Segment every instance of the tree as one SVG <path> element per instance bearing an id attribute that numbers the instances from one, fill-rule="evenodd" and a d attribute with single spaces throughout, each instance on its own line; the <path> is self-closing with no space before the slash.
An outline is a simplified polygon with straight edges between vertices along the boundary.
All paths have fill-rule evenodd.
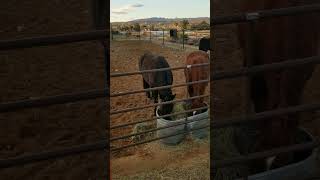
<path id="1" fill-rule="evenodd" d="M 139 23 L 135 23 L 133 29 L 133 30 L 138 32 L 141 31 L 140 24 Z"/>
<path id="2" fill-rule="evenodd" d="M 133 25 L 130 25 L 130 31 L 133 31 L 134 27 Z"/>
<path id="3" fill-rule="evenodd" d="M 183 30 L 186 30 L 188 28 L 189 22 L 188 20 L 185 20 L 181 21 L 181 26 Z"/>
<path id="4" fill-rule="evenodd" d="M 123 26 L 119 29 L 122 31 L 128 31 L 130 28 L 126 25 L 121 25 Z"/>
<path id="5" fill-rule="evenodd" d="M 154 31 L 154 25 L 152 23 L 150 26 L 149 24 L 149 29 L 152 31 Z"/>
<path id="6" fill-rule="evenodd" d="M 210 25 L 205 21 L 202 21 L 199 25 L 200 30 L 206 30 L 210 29 Z"/>
<path id="7" fill-rule="evenodd" d="M 178 22 L 174 22 L 174 26 L 177 28 L 179 24 Z"/>
<path id="8" fill-rule="evenodd" d="M 142 25 L 142 29 L 144 30 L 148 28 L 147 27 L 146 25 Z"/>

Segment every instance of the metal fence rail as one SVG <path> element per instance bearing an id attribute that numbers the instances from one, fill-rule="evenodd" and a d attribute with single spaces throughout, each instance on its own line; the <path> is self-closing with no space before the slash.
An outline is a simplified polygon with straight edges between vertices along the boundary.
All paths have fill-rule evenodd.
<path id="1" fill-rule="evenodd" d="M 292 68 L 299 68 L 299 66 L 304 65 L 320 64 L 320 56 L 313 56 L 315 57 L 311 57 L 293 60 L 289 60 L 277 63 L 253 66 L 249 68 L 240 68 L 240 69 L 229 72 L 221 72 L 213 73 L 211 77 L 211 81 L 218 80 L 228 79 L 237 78 L 241 76 L 253 75 L 256 74 L 266 72 Z"/>
<path id="2" fill-rule="evenodd" d="M 292 7 L 275 9 L 269 10 L 265 10 L 253 12 L 236 14 L 237 15 L 225 16 L 215 17 L 211 18 L 211 20 L 210 24 L 213 25 L 220 25 L 238 23 L 253 21 L 260 20 L 267 18 L 273 18 L 282 16 L 286 16 L 303 14 L 316 12 L 320 11 L 320 4 L 312 4 L 314 5 L 309 5 Z"/>
<path id="3" fill-rule="evenodd" d="M 139 110 L 147 108 L 156 107 L 160 105 L 169 104 L 178 102 L 182 102 L 188 100 L 196 99 L 201 98 L 209 97 L 211 95 L 202 95 L 200 96 L 196 96 L 188 98 L 175 100 L 171 101 L 169 101 L 158 103 L 153 104 L 139 107 L 123 109 L 122 110 L 112 111 L 111 110 L 110 115 L 120 114 L 121 113 L 125 113 L 127 112 Z"/>
<path id="4" fill-rule="evenodd" d="M 0 168 L 8 168 L 14 166 L 23 165 L 31 163 L 43 161 L 53 159 L 61 158 L 69 156 L 73 156 L 76 154 L 85 153 L 95 151 L 104 151 L 107 149 L 108 141 L 110 140 L 104 140 L 89 144 L 84 144 L 67 148 L 57 150 L 49 151 L 38 153 L 34 153 L 16 157 L 4 159 L 0 159 Z"/>
<path id="5" fill-rule="evenodd" d="M 28 38 L 19 39 L 7 40 L 1 40 L 0 43 L 0 51 L 3 50 L 10 50 L 24 48 L 30 48 L 40 46 L 49 46 L 62 44 L 69 43 L 73 43 L 77 42 L 86 41 L 98 40 L 107 39 L 109 34 L 107 30 L 94 30 L 96 31 L 79 32 L 75 33 L 61 34 L 48 36 L 44 36 Z"/>
<path id="6" fill-rule="evenodd" d="M 167 117 L 179 115 L 192 112 L 194 111 L 203 110 L 209 108 L 209 106 L 205 106 L 205 107 L 191 109 L 191 110 L 184 111 L 177 113 L 173 113 L 161 116 L 151 118 L 139 121 L 127 123 L 122 124 L 113 126 L 110 127 L 111 130 L 114 129 L 130 126 L 141 123 L 153 121 L 159 118 L 165 118 Z"/>
<path id="7" fill-rule="evenodd" d="M 2 103 L 0 105 L 0 112 L 5 112 L 16 111 L 22 109 L 32 108 L 39 107 L 44 107 L 53 105 L 69 103 L 73 102 L 82 101 L 100 98 L 107 97 L 109 92 L 106 88 L 101 90 L 93 90 L 84 92 L 67 94 L 60 95 L 56 96 L 52 96 L 39 98 L 30 99 L 26 100 L 22 100 L 14 102 Z"/>
<path id="8" fill-rule="evenodd" d="M 154 72 L 158 72 L 170 70 L 179 70 L 183 69 L 197 67 L 208 66 L 211 64 L 209 63 L 204 63 L 200 64 L 196 64 L 184 66 L 180 66 L 171 68 L 163 68 L 147 70 L 131 72 L 119 73 L 113 73 L 109 76 L 112 78 L 113 77 L 117 77 L 133 75 L 141 74 L 146 73 Z"/>
<path id="9" fill-rule="evenodd" d="M 209 80 L 202 80 L 198 81 L 195 81 L 187 83 L 183 83 L 174 85 L 161 86 L 153 88 L 149 88 L 140 90 L 132 91 L 123 92 L 111 94 L 110 97 L 116 97 L 121 96 L 134 94 L 146 92 L 157 90 L 165 89 L 169 88 L 173 88 L 186 86 L 195 84 L 208 83 L 209 83 Z"/>

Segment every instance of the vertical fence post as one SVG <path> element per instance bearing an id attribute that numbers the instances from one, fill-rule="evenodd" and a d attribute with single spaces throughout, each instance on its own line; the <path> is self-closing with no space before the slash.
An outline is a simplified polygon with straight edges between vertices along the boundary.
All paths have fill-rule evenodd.
<path id="1" fill-rule="evenodd" d="M 196 39 L 198 39 L 198 34 L 196 29 L 195 32 Z"/>
<path id="2" fill-rule="evenodd" d="M 164 28 L 163 31 L 163 40 L 162 44 L 164 45 Z"/>
<path id="3" fill-rule="evenodd" d="M 110 14 L 110 10 L 111 9 L 107 8 L 109 2 L 106 0 L 91 0 L 91 12 L 93 24 L 94 29 L 98 30 L 105 29 L 112 29 L 112 27 L 111 23 L 107 23 L 107 19 L 109 14 Z M 103 87 L 107 90 L 106 94 L 110 93 L 109 89 L 110 85 L 110 39 L 107 39 L 107 35 L 106 33 L 106 38 L 100 40 L 101 45 L 103 46 L 104 56 L 105 79 L 105 87 Z M 110 137 L 110 118 L 111 117 L 107 116 L 104 126 L 107 130 L 105 137 L 107 139 L 111 138 Z M 108 142 L 106 146 L 107 153 L 107 159 L 111 158 L 110 157 L 109 155 L 110 153 L 109 148 L 110 150 L 110 143 Z M 106 112 L 107 115 L 110 113 L 110 109 L 108 103 L 104 105 L 107 107 L 105 108 Z M 110 172 L 110 164 L 106 162 L 106 170 Z M 109 102 L 110 96 L 106 96 L 106 101 L 104 102 Z M 110 174 L 108 178 L 110 178 Z M 112 30 L 111 33 L 112 35 Z"/>
<path id="4" fill-rule="evenodd" d="M 139 40 L 141 40 L 141 28 L 139 31 Z"/>
<path id="5" fill-rule="evenodd" d="M 256 48 L 256 21 L 250 21 L 248 25 L 249 27 L 248 37 L 246 45 L 246 49 L 247 49 L 245 57 L 246 57 L 246 68 L 248 68 L 252 67 L 253 63 L 253 59 L 255 58 Z M 251 85 L 252 75 L 248 74 L 246 77 L 245 90 L 246 95 L 245 96 L 245 115 L 246 117 L 249 116 L 251 107 Z M 249 173 L 245 175 L 244 180 L 248 180 Z"/>
<path id="6" fill-rule="evenodd" d="M 151 40 L 151 28 L 150 30 L 150 42 Z"/>
<path id="7" fill-rule="evenodd" d="M 185 34 L 185 30 L 183 28 L 182 32 L 183 32 L 182 38 L 183 50 L 184 48 L 184 44 L 185 36 L 184 38 Z"/>
<path id="8" fill-rule="evenodd" d="M 111 36 L 111 40 L 113 40 L 113 34 L 112 25 L 110 25 L 110 30 Z"/>

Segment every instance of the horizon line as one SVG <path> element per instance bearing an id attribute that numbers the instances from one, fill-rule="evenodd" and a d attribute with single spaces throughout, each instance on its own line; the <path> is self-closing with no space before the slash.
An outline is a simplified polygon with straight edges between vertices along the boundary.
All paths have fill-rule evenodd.
<path id="1" fill-rule="evenodd" d="M 129 22 L 139 20 L 141 20 L 155 18 L 170 19 L 185 19 L 200 18 L 210 18 L 210 16 L 201 16 L 197 17 L 171 17 L 173 18 L 169 17 L 155 17 L 139 18 L 127 21 L 110 21 L 110 23 L 121 22 Z"/>

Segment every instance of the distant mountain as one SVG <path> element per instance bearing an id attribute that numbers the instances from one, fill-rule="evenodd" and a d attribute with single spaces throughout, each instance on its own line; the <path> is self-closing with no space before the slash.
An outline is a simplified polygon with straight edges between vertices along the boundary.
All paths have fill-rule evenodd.
<path id="1" fill-rule="evenodd" d="M 193 24 L 194 23 L 199 23 L 203 21 L 206 21 L 208 23 L 210 22 L 210 18 L 209 17 L 205 17 L 187 18 L 172 18 L 154 17 L 150 17 L 152 18 L 138 19 L 126 22 L 130 24 L 133 23 L 146 24 L 163 23 L 171 23 L 176 21 L 180 22 L 179 21 L 185 20 L 185 19 L 189 21 L 189 23 Z M 116 23 L 115 21 L 114 23 Z"/>

